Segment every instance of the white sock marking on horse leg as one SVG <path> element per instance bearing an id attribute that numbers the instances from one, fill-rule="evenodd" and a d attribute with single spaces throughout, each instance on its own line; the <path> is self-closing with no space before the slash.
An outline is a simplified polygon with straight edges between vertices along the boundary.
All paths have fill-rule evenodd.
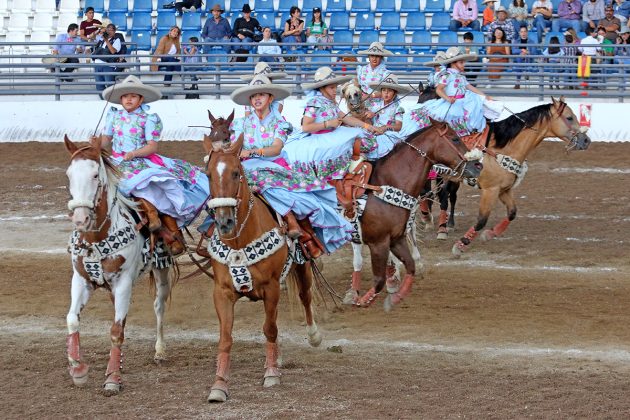
<path id="1" fill-rule="evenodd" d="M 361 271 L 362 269 L 363 259 L 361 251 L 362 251 L 362 246 L 363 245 L 359 244 L 352 243 L 353 253 L 353 267 L 354 271 Z"/>

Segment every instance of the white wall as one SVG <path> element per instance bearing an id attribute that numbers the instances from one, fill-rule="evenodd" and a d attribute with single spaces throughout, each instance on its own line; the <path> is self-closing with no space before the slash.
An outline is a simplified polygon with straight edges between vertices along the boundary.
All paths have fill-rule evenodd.
<path id="1" fill-rule="evenodd" d="M 23 142 L 28 141 L 61 142 L 65 133 L 74 141 L 87 140 L 93 132 L 105 106 L 103 101 L 80 101 L 58 102 L 0 102 L 0 142 Z M 207 110 L 211 110 L 215 117 L 222 116 L 227 117 L 232 110 L 236 109 L 236 116 L 243 116 L 243 108 L 234 104 L 228 99 L 223 100 L 202 99 L 198 100 L 163 100 L 151 105 L 151 111 L 159 114 L 164 124 L 163 140 L 199 140 L 210 130 L 201 128 L 190 128 L 189 126 L 209 126 Z M 592 103 L 592 124 L 589 134 L 593 141 L 630 141 L 630 103 Z M 303 100 L 289 99 L 284 102 L 284 116 L 295 125 L 299 124 L 304 104 Z M 507 107 L 514 112 L 519 112 L 539 104 L 535 102 L 506 102 Z M 579 116 L 579 104 L 589 102 L 575 101 L 568 101 L 575 114 Z M 403 101 L 403 106 L 407 108 L 413 105 L 414 101 Z M 505 117 L 509 116 L 509 112 L 504 112 Z M 104 125 L 104 117 L 100 127 Z"/>

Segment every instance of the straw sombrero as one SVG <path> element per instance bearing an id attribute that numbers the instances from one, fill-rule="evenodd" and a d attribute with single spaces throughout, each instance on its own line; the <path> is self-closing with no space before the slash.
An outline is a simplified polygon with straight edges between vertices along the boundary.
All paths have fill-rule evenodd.
<path id="1" fill-rule="evenodd" d="M 260 93 L 266 93 L 272 95 L 277 102 L 290 96 L 291 92 L 289 88 L 279 85 L 274 85 L 269 78 L 264 75 L 255 75 L 248 85 L 238 88 L 232 92 L 230 96 L 233 101 L 234 102 L 239 105 L 250 105 L 250 97 L 255 94 Z"/>
<path id="2" fill-rule="evenodd" d="M 445 57 L 445 52 L 441 51 L 438 51 L 435 56 L 433 60 L 433 61 L 426 62 L 422 63 L 424 67 L 425 66 L 433 67 L 437 65 L 443 65 L 443 61 Z"/>
<path id="3" fill-rule="evenodd" d="M 121 104 L 121 97 L 126 94 L 132 93 L 140 95 L 143 97 L 143 103 L 148 103 L 156 101 L 160 99 L 162 95 L 161 91 L 155 87 L 143 84 L 141 80 L 137 77 L 132 75 L 129 75 L 121 82 L 115 84 L 105 89 L 102 94 L 102 97 L 110 102 L 117 104 Z"/>
<path id="4" fill-rule="evenodd" d="M 106 18 L 105 19 L 104 18 L 100 24 L 94 24 L 93 26 L 97 28 L 105 28 L 109 25 L 113 23 L 112 22 L 110 19 Z"/>
<path id="5" fill-rule="evenodd" d="M 263 75 L 267 77 L 267 78 L 271 80 L 284 78 L 288 76 L 286 72 L 272 72 L 271 68 L 267 62 L 263 62 L 261 61 L 256 64 L 253 75 L 243 75 L 239 77 L 245 81 L 251 81 L 255 76 L 259 75 Z"/>
<path id="6" fill-rule="evenodd" d="M 462 53 L 458 47 L 450 47 L 445 51 L 443 58 L 439 64 L 446 65 L 454 62 L 461 61 L 472 61 L 477 60 L 478 56 L 474 54 L 468 54 Z"/>
<path id="7" fill-rule="evenodd" d="M 493 3 L 494 3 L 498 0 L 486 0 L 482 1 L 482 4 Z"/>
<path id="8" fill-rule="evenodd" d="M 51 56 L 43 57 L 42 59 L 42 63 L 47 64 L 64 63 L 69 59 L 66 57 L 60 57 L 56 55 L 49 55 Z"/>
<path id="9" fill-rule="evenodd" d="M 407 93 L 411 91 L 410 87 L 398 84 L 398 80 L 396 76 L 392 73 L 388 73 L 380 83 L 370 83 L 369 87 L 373 89 L 377 89 L 388 88 L 394 90 L 399 94 L 403 94 Z"/>
<path id="10" fill-rule="evenodd" d="M 371 55 L 384 57 L 385 56 L 390 56 L 394 54 L 390 51 L 384 48 L 382 44 L 379 42 L 373 42 L 367 50 L 359 51 L 358 54 L 361 55 Z"/>
<path id="11" fill-rule="evenodd" d="M 349 75 L 347 76 L 337 76 L 330 67 L 326 66 L 317 69 L 314 75 L 314 81 L 311 83 L 307 83 L 303 84 L 303 90 L 313 90 L 332 84 L 339 84 L 344 83 L 352 79 L 354 76 Z"/>

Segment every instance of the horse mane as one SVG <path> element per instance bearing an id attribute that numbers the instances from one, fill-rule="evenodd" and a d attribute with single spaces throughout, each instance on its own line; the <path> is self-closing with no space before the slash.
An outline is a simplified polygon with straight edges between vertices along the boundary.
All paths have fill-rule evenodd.
<path id="1" fill-rule="evenodd" d="M 107 185 L 108 197 L 108 207 L 110 211 L 114 203 L 114 199 L 121 204 L 129 209 L 136 210 L 138 205 L 132 200 L 123 195 L 118 188 L 121 174 L 117 167 L 116 168 L 110 159 L 110 154 L 105 150 L 101 149 L 99 171 L 99 177 L 100 181 Z M 113 219 L 118 216 L 114 213 L 111 215 Z M 114 194 L 110 193 L 113 191 L 115 192 Z M 113 224 L 115 220 L 112 220 Z"/>
<path id="2" fill-rule="evenodd" d="M 537 106 L 511 116 L 501 121 L 489 123 L 489 139 L 494 134 L 495 148 L 503 148 L 518 136 L 525 127 L 532 127 L 538 123 L 548 121 L 551 117 L 551 109 L 553 104 L 550 103 Z"/>

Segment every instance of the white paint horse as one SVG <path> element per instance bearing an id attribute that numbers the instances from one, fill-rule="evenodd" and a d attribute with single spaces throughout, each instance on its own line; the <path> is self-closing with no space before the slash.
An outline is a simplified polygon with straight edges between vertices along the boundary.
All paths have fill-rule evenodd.
<path id="1" fill-rule="evenodd" d="M 115 315 L 111 330 L 111 348 L 104 386 L 105 396 L 119 393 L 122 387 L 122 369 L 123 355 L 121 349 L 124 339 L 124 329 L 131 298 L 132 286 L 148 268 L 152 268 L 151 280 L 156 284 L 156 296 L 154 306 L 157 319 L 157 333 L 155 361 L 165 360 L 165 347 L 163 339 L 163 318 L 165 305 L 177 276 L 169 277 L 169 267 L 173 260 L 168 254 L 158 257 L 156 252 L 161 248 L 158 242 L 154 253 L 149 252 L 148 243 L 138 231 L 138 225 L 130 213 L 135 204 L 117 191 L 117 173 L 97 141 L 85 147 L 79 147 L 66 136 L 64 140 L 71 157 L 67 173 L 71 198 L 68 205 L 74 227 L 69 246 L 72 257 L 73 270 L 70 307 L 67 316 L 67 352 L 70 374 L 75 385 L 80 386 L 86 384 L 88 377 L 88 366 L 82 356 L 79 337 L 79 315 L 95 289 L 102 287 L 108 290 L 115 309 Z"/>

